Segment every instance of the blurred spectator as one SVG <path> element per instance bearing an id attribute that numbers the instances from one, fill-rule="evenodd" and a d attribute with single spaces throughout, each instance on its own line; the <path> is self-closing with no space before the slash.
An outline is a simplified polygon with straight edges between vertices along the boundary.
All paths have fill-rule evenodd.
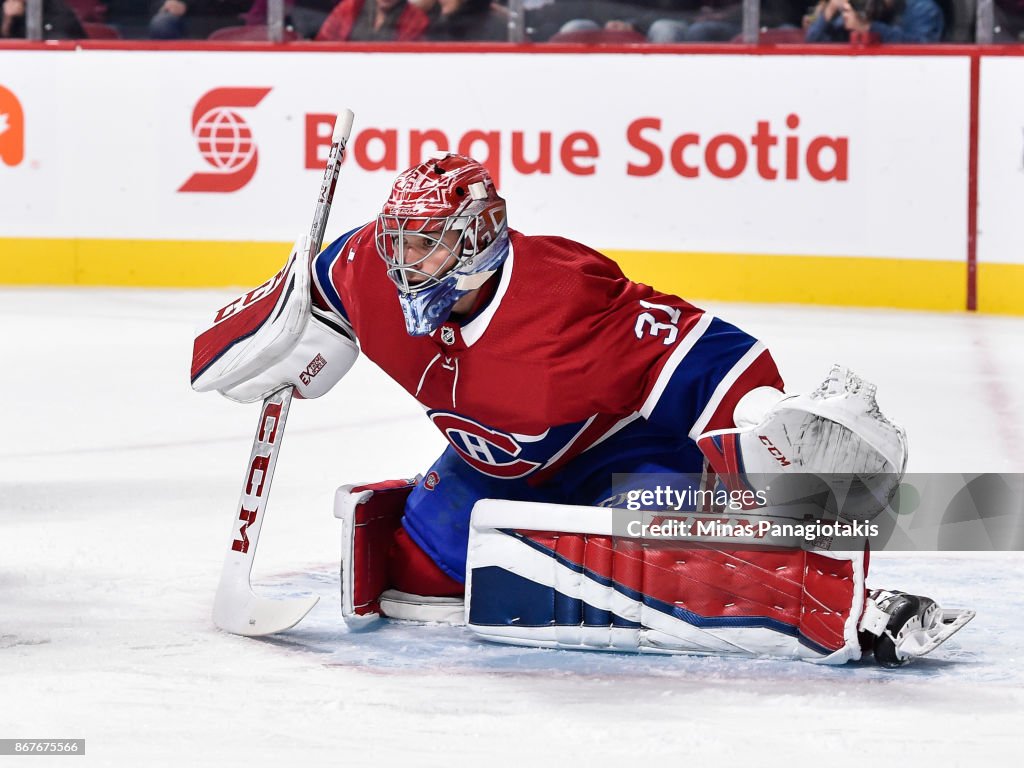
<path id="1" fill-rule="evenodd" d="M 994 30 L 994 42 L 1024 42 L 1024 0 L 995 0 L 994 17 L 995 25 Z"/>
<path id="2" fill-rule="evenodd" d="M 106 6 L 101 0 L 65 0 L 65 2 L 76 16 L 80 22 L 101 23 L 105 22 Z"/>
<path id="3" fill-rule="evenodd" d="M 294 0 L 294 6 L 287 9 L 287 18 L 291 23 L 292 27 L 304 38 L 313 39 L 331 12 L 337 4 L 337 0 Z M 266 2 L 266 0 L 257 0 L 257 2 Z"/>
<path id="4" fill-rule="evenodd" d="M 269 17 L 268 0 L 253 0 L 249 8 L 241 17 L 245 24 L 248 26 L 267 25 Z M 284 5 L 285 13 L 288 14 L 294 4 L 294 0 L 284 0 Z"/>
<path id="5" fill-rule="evenodd" d="M 328 16 L 337 4 L 338 0 L 284 0 L 285 22 L 286 30 L 290 28 L 301 38 L 310 39 L 314 38 Z M 244 23 L 249 26 L 262 26 L 268 24 L 268 0 L 254 0 L 249 11 L 243 14 Z"/>
<path id="6" fill-rule="evenodd" d="M 942 11 L 934 0 L 822 0 L 817 7 L 815 17 L 807 28 L 806 37 L 807 42 L 840 42 L 849 40 L 852 33 L 873 38 L 882 43 L 933 43 L 941 40 L 945 22 Z"/>
<path id="7" fill-rule="evenodd" d="M 149 34 L 149 23 L 154 13 L 153 0 L 101 0 L 105 10 L 103 21 L 115 27 L 123 39 L 134 39 L 147 38 Z"/>
<path id="8" fill-rule="evenodd" d="M 574 18 L 563 24 L 559 30 L 560 36 L 569 33 L 590 32 L 602 29 L 609 31 L 636 31 L 645 36 L 648 42 L 659 44 L 703 42 L 727 42 L 733 40 L 742 30 L 743 4 L 738 0 L 636 0 L 632 3 L 596 4 L 588 10 L 592 13 L 584 18 Z M 770 26 L 782 23 L 786 20 L 772 8 L 779 3 L 762 3 L 762 25 Z"/>
<path id="9" fill-rule="evenodd" d="M 191 39 L 205 39 L 216 29 L 240 24 L 243 14 L 252 6 L 252 0 L 158 0 L 155 13 L 149 23 L 149 38 L 160 40 Z"/>
<path id="10" fill-rule="evenodd" d="M 693 19 L 687 23 L 671 19 L 659 19 L 652 24 L 648 32 L 648 40 L 653 43 L 720 42 L 729 42 L 742 31 L 743 5 L 735 0 L 704 0 L 702 7 Z"/>
<path id="11" fill-rule="evenodd" d="M 504 41 L 508 40 L 507 16 L 492 9 L 491 0 L 414 0 L 415 4 L 426 12 L 430 21 L 426 34 L 427 39 L 434 41 L 452 42 L 463 41 Z"/>
<path id="12" fill-rule="evenodd" d="M 341 0 L 324 22 L 315 38 L 319 41 L 389 41 L 406 42 L 422 40 L 429 23 L 426 13 L 406 0 Z"/>
<path id="13" fill-rule="evenodd" d="M 847 0 L 820 0 L 806 20 L 806 41 L 814 43 L 829 42 L 848 42 L 850 37 L 849 32 L 845 27 L 842 14 L 843 8 L 847 5 Z"/>
<path id="14" fill-rule="evenodd" d="M 534 41 L 546 41 L 557 33 L 564 22 L 575 16 L 575 14 L 563 14 L 562 10 L 566 3 L 578 4 L 581 0 L 524 0 L 524 20 L 527 39 Z"/>
<path id="15" fill-rule="evenodd" d="M 665 22 L 678 23 L 685 29 L 684 11 L 692 12 L 697 8 L 699 0 L 634 0 L 630 2 L 609 2 L 605 0 L 594 2 L 576 2 L 572 0 L 556 0 L 553 4 L 537 12 L 534 18 L 561 19 L 556 33 L 560 35 L 596 32 L 603 30 L 610 32 L 635 32 L 645 36 L 652 25 Z"/>
<path id="16" fill-rule="evenodd" d="M 62 0 L 43 0 L 42 29 L 44 39 L 78 39 L 86 37 L 78 18 L 68 5 Z M 0 7 L 0 38 L 25 38 L 26 34 L 25 16 L 26 12 L 26 0 L 2 0 Z"/>
<path id="17" fill-rule="evenodd" d="M 738 42 L 742 31 L 743 9 L 741 0 L 702 0 L 700 9 L 689 18 L 682 21 L 676 18 L 658 19 L 652 23 L 647 33 L 648 41 L 654 43 Z M 797 30 L 806 7 L 804 0 L 760 0 L 759 25 L 764 33 L 765 29 L 790 29 Z"/>
<path id="18" fill-rule="evenodd" d="M 850 7 L 844 11 L 849 29 L 862 31 L 877 35 L 882 43 L 936 43 L 941 41 L 945 25 L 945 17 L 939 5 L 933 0 L 882 0 L 882 4 L 890 8 L 890 12 L 887 16 L 876 21 L 855 13 Z"/>

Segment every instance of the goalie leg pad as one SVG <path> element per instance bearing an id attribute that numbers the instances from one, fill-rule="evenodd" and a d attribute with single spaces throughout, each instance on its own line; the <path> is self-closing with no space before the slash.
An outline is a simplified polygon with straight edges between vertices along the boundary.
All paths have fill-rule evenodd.
<path id="1" fill-rule="evenodd" d="M 400 528 L 406 499 L 415 485 L 415 480 L 394 480 L 374 484 L 348 485 L 338 488 L 335 497 L 335 516 L 342 521 L 341 550 L 341 598 L 342 616 L 350 626 L 360 627 L 380 616 L 380 596 L 389 586 L 389 564 L 390 550 L 396 530 Z"/>
<path id="2" fill-rule="evenodd" d="M 560 648 L 645 652 L 785 657 L 837 664 L 860 657 L 858 625 L 865 601 L 865 559 L 863 553 L 808 552 L 801 550 L 722 551 L 679 541 L 650 542 L 612 535 L 612 509 L 483 500 L 474 507 L 467 567 L 467 615 L 469 628 L 484 639 L 513 644 Z"/>
<path id="3" fill-rule="evenodd" d="M 362 628 L 381 617 L 422 621 L 463 622 L 463 585 L 447 576 L 408 535 L 402 526 L 406 501 L 418 480 L 394 480 L 371 484 L 343 486 L 336 491 L 334 515 L 342 521 L 341 588 L 342 615 L 349 627 Z"/>

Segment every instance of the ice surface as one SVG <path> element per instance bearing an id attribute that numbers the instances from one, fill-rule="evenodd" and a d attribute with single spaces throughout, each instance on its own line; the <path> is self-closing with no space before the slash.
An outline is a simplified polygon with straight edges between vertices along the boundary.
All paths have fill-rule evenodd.
<path id="1" fill-rule="evenodd" d="M 255 567 L 258 592 L 274 595 L 318 593 L 323 600 L 299 627 L 272 639 L 247 640 L 216 631 L 208 617 L 258 411 L 188 389 L 193 325 L 234 295 L 232 291 L 0 290 L 0 358 L 3 362 L 4 438 L 0 453 L 0 738 L 87 738 L 87 754 L 72 764 L 132 766 L 592 765 L 657 764 L 764 765 L 1008 765 L 1024 747 L 1024 559 L 1018 554 L 875 556 L 871 582 L 929 594 L 948 606 L 974 606 L 979 617 L 928 659 L 893 673 L 864 663 L 829 669 L 798 662 L 620 655 L 519 649 L 471 641 L 460 628 L 387 625 L 359 634 L 345 632 L 337 606 L 338 523 L 331 514 L 333 490 L 342 483 L 411 475 L 427 467 L 444 443 L 411 399 L 363 360 L 327 398 L 293 406 Z M 815 386 L 837 360 L 878 384 L 880 406 L 910 433 L 911 471 L 1024 471 L 1024 320 L 967 315 L 718 305 L 711 309 L 767 341 L 794 392 Z"/>

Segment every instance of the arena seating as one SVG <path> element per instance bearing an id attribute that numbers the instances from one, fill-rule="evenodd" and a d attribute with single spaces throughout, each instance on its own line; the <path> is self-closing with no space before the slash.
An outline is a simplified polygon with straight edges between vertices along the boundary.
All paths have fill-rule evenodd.
<path id="1" fill-rule="evenodd" d="M 120 34 L 116 28 L 107 24 L 95 22 L 82 21 L 81 23 L 88 39 L 120 39 Z"/>
<path id="2" fill-rule="evenodd" d="M 269 41 L 269 33 L 267 25 L 243 25 L 237 26 L 224 27 L 216 30 L 209 35 L 208 39 L 212 41 L 237 41 L 241 42 L 250 41 Z M 298 33 L 293 30 L 285 28 L 284 32 L 283 41 L 287 42 L 300 39 Z"/>

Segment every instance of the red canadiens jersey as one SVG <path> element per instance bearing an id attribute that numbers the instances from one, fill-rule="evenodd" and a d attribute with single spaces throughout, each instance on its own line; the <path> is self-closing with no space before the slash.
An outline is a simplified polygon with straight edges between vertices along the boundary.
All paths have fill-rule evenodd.
<path id="1" fill-rule="evenodd" d="M 490 302 L 462 325 L 450 320 L 428 336 L 409 336 L 395 289 L 376 250 L 372 223 L 341 237 L 314 259 L 314 301 L 349 325 L 363 352 L 425 407 L 429 417 L 465 461 L 488 476 L 511 479 L 549 473 L 641 417 L 654 429 L 693 437 L 706 430 L 730 426 L 734 403 L 754 385 L 782 386 L 772 360 L 756 340 L 679 298 L 628 280 L 614 262 L 581 244 L 558 237 L 533 237 L 510 232 L 511 248 Z"/>

